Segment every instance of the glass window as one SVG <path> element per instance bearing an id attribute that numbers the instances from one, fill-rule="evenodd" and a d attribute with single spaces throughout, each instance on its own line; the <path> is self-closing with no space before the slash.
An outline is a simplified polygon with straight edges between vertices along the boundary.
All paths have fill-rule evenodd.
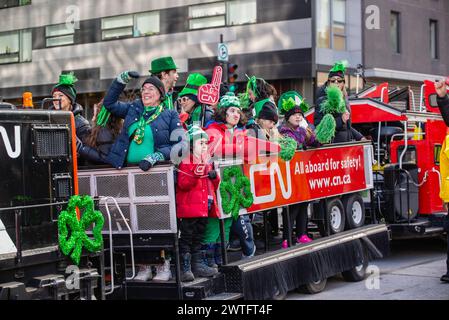
<path id="1" fill-rule="evenodd" d="M 31 39 L 32 39 L 30 30 L 23 30 L 19 31 L 0 33 L 0 64 L 8 63 L 12 63 L 23 62 L 31 61 L 32 55 L 32 44 Z"/>
<path id="2" fill-rule="evenodd" d="M 135 19 L 134 37 L 144 36 L 147 36 L 159 33 L 160 31 L 160 17 L 159 12 L 145 12 L 147 13 L 136 14 Z"/>
<path id="3" fill-rule="evenodd" d="M 20 45 L 20 61 L 23 62 L 28 62 L 32 61 L 32 34 L 31 30 L 23 30 L 22 32 L 21 30 Z"/>
<path id="4" fill-rule="evenodd" d="M 223 26 L 225 25 L 225 16 L 218 16 L 214 17 L 211 17 L 198 19 L 194 19 L 190 20 L 189 25 L 190 29 L 196 29 L 209 28 Z"/>
<path id="5" fill-rule="evenodd" d="M 390 19 L 390 39 L 391 47 L 394 53 L 400 53 L 400 14 L 397 12 L 391 12 Z"/>
<path id="6" fill-rule="evenodd" d="M 133 26 L 133 16 L 131 15 L 127 15 L 123 16 L 120 16 L 104 18 L 102 20 L 102 30 L 109 29 L 119 28 Z"/>
<path id="7" fill-rule="evenodd" d="M 114 17 L 103 18 L 101 22 L 102 26 L 102 40 L 109 39 L 113 39 L 133 36 L 133 23 L 134 25 L 133 15 L 126 15 L 122 16 L 118 16 Z"/>
<path id="8" fill-rule="evenodd" d="M 225 2 L 217 2 L 219 3 L 214 3 L 202 5 L 192 6 L 189 7 L 189 18 L 194 19 L 206 17 L 210 16 L 225 15 L 226 13 L 226 9 Z"/>
<path id="9" fill-rule="evenodd" d="M 257 23 L 257 5 L 256 0 L 238 0 L 236 1 L 231 1 L 227 3 L 227 25 L 236 25 L 250 23 Z"/>
<path id="10" fill-rule="evenodd" d="M 257 22 L 257 0 L 233 0 L 235 1 L 221 2 L 191 6 L 189 8 L 189 28 L 192 30 L 196 29 L 218 27 L 227 25 L 231 26 Z"/>
<path id="11" fill-rule="evenodd" d="M 27 5 L 31 4 L 31 0 L 0 0 L 0 9 L 12 7 Z"/>
<path id="12" fill-rule="evenodd" d="M 134 37 L 147 36 L 159 33 L 160 31 L 160 14 L 158 10 L 153 12 L 145 12 L 132 15 L 128 15 L 104 18 L 102 20 L 102 40 L 123 38 L 130 37 Z"/>
<path id="13" fill-rule="evenodd" d="M 434 59 L 438 59 L 439 57 L 439 53 L 438 34 L 438 22 L 434 20 L 430 20 L 430 42 L 431 58 Z"/>
<path id="14" fill-rule="evenodd" d="M 317 43 L 318 47 L 323 48 L 331 48 L 330 40 L 330 36 L 331 32 L 330 27 L 330 0 L 318 0 L 317 3 L 317 15 L 318 13 L 317 22 L 318 20 L 317 27 Z"/>
<path id="15" fill-rule="evenodd" d="M 332 7 L 333 25 L 332 29 L 333 33 L 333 50 L 346 51 L 346 0 L 334 0 L 332 4 L 334 5 Z"/>
<path id="16" fill-rule="evenodd" d="M 440 165 L 440 156 L 442 148 L 442 145 L 438 144 L 435 144 L 434 147 L 434 161 L 435 165 Z"/>
<path id="17" fill-rule="evenodd" d="M 48 47 L 65 45 L 74 43 L 74 36 L 75 30 L 72 24 L 67 24 L 63 24 L 55 25 L 46 27 L 46 46 Z"/>

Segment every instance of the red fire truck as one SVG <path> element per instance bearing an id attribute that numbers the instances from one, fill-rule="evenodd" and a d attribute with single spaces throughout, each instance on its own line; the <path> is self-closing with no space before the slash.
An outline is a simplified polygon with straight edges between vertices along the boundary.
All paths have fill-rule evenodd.
<path id="1" fill-rule="evenodd" d="M 392 232 L 393 239 L 437 236 L 443 233 L 442 220 L 444 213 L 442 202 L 439 196 L 440 186 L 439 163 L 439 156 L 441 148 L 447 129 L 440 114 L 436 101 L 435 83 L 431 81 L 425 81 L 421 87 L 419 106 L 415 102 L 415 93 L 408 87 L 402 89 L 389 87 L 388 83 L 373 86 L 364 90 L 350 100 L 353 126 L 374 142 L 374 157 L 373 178 L 375 187 L 371 197 L 365 199 L 367 210 L 373 210 L 380 220 L 387 223 Z M 306 115 L 312 122 L 314 109 Z"/>

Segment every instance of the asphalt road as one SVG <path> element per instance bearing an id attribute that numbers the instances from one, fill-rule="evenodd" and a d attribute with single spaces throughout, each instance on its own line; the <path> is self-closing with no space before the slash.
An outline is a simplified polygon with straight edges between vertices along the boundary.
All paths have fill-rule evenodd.
<path id="1" fill-rule="evenodd" d="M 345 282 L 341 276 L 330 278 L 324 291 L 315 295 L 310 295 L 293 292 L 287 296 L 287 300 L 449 300 L 449 284 L 440 282 L 440 278 L 446 271 L 446 244 L 440 239 L 422 239 L 397 242 L 392 242 L 390 256 L 383 259 L 372 262 L 369 268 L 372 272 L 365 281 L 354 283 Z"/>

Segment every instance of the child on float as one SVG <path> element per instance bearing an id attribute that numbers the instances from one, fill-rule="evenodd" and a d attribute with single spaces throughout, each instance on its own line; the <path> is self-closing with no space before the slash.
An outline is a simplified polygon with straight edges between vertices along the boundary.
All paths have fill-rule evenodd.
<path id="1" fill-rule="evenodd" d="M 244 147 L 246 139 L 246 132 L 244 129 L 245 121 L 240 106 L 240 101 L 231 91 L 221 98 L 216 112 L 214 115 L 214 120 L 207 126 L 206 131 L 210 138 L 210 146 L 211 154 L 218 158 L 231 157 L 235 159 L 237 157 L 244 157 Z M 243 256 L 248 257 L 254 255 L 256 249 L 254 244 L 252 227 L 249 221 L 249 217 L 245 216 L 237 219 L 234 225 L 234 229 L 243 244 Z M 203 243 L 208 248 L 210 259 L 214 251 L 215 264 L 221 265 L 221 254 L 219 220 L 210 218 Z M 228 244 L 230 230 L 233 223 L 233 218 L 228 218 L 224 220 L 225 228 L 225 240 Z M 212 258 L 209 265 L 213 265 Z"/>
<path id="2" fill-rule="evenodd" d="M 308 106 L 305 102 L 301 95 L 293 91 L 282 94 L 279 100 L 278 105 L 281 114 L 284 115 L 284 121 L 279 128 L 279 133 L 284 136 L 294 139 L 297 143 L 297 149 L 304 149 L 308 147 L 316 146 L 315 134 L 308 124 L 303 114 L 308 110 Z M 308 203 L 303 203 L 289 206 L 290 220 L 291 223 L 296 222 L 296 243 L 308 243 L 312 241 L 307 235 L 308 215 L 307 213 Z M 287 210 L 284 209 L 284 223 L 282 248 L 288 248 L 288 243 L 287 239 L 292 236 L 292 230 L 288 229 L 285 222 L 287 217 L 286 214 Z"/>
<path id="3" fill-rule="evenodd" d="M 180 234 L 179 241 L 180 251 L 182 259 L 182 268 L 181 281 L 186 282 L 192 281 L 197 277 L 211 277 L 218 273 L 218 269 L 208 266 L 207 253 L 207 248 L 202 247 L 202 243 L 208 220 L 209 217 L 217 219 L 219 215 L 216 193 L 220 180 L 211 163 L 208 148 L 208 135 L 198 126 L 192 126 L 188 132 L 190 143 L 190 156 L 186 158 L 180 163 L 179 167 L 176 190 L 176 197 L 178 224 Z"/>

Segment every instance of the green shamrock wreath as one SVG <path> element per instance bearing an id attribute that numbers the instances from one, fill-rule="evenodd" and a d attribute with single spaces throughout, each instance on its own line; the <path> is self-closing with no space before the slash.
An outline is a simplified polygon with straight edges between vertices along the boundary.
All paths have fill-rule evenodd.
<path id="1" fill-rule="evenodd" d="M 229 214 L 231 213 L 233 218 L 236 220 L 238 219 L 240 207 L 249 208 L 253 204 L 254 200 L 253 195 L 251 192 L 250 184 L 250 180 L 243 175 L 241 168 L 237 166 L 235 166 L 224 169 L 222 181 L 220 185 L 220 192 L 222 200 L 222 208 L 224 213 Z M 235 178 L 235 183 L 232 182 L 232 178 Z"/>
<path id="2" fill-rule="evenodd" d="M 64 255 L 70 255 L 73 262 L 79 265 L 81 255 L 83 247 L 92 252 L 98 252 L 103 246 L 103 238 L 101 233 L 104 223 L 104 218 L 100 211 L 94 211 L 94 202 L 90 196 L 80 196 L 76 195 L 71 197 L 66 211 L 62 211 L 58 219 L 58 236 L 60 249 Z M 94 240 L 90 239 L 86 232 L 88 228 L 93 222 L 94 226 L 93 230 Z M 84 209 L 85 211 L 82 215 L 80 220 L 78 220 L 76 212 L 76 206 L 81 210 Z"/>

